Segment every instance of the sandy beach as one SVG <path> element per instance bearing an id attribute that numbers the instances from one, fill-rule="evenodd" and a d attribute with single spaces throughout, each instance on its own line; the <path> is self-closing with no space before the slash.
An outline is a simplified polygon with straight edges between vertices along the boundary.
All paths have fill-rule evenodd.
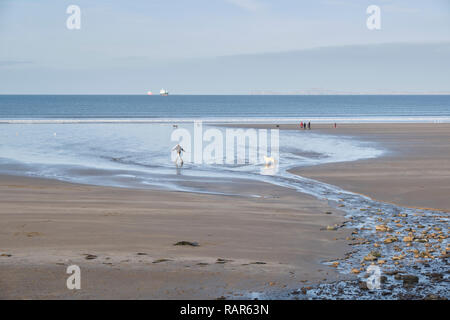
<path id="1" fill-rule="evenodd" d="M 312 285 L 354 277 L 343 275 L 322 262 L 342 259 L 350 250 L 351 228 L 327 230 L 327 226 L 341 226 L 346 220 L 336 206 L 292 190 L 260 182 L 242 181 L 231 186 L 234 191 L 251 194 L 251 190 L 258 190 L 261 198 L 196 194 L 184 192 L 127 189 L 81 185 L 49 180 L 2 175 L 0 181 L 0 299 L 207 299 L 248 297 L 249 292 L 258 298 L 271 297 Z M 313 125 L 313 130 L 327 134 L 351 136 L 378 143 L 387 150 L 386 156 L 376 159 L 292 169 L 295 174 L 339 186 L 346 190 L 367 195 L 380 201 L 391 202 L 404 206 L 449 209 L 450 177 L 449 145 L 450 128 L 449 124 L 374 124 L 340 125 L 335 130 L 329 125 Z M 79 265 L 82 271 L 82 290 L 71 291 L 66 288 L 66 267 L 73 264 Z M 294 125 L 281 125 L 280 129 L 294 129 Z M 194 245 L 173 245 L 181 241 L 187 241 Z"/>
<path id="2" fill-rule="evenodd" d="M 394 203 L 398 205 L 419 208 L 431 208 L 441 210 L 450 211 L 450 146 L 450 124 L 446 123 L 378 123 L 356 124 L 338 124 L 336 129 L 332 124 L 316 124 L 312 123 L 312 132 L 321 133 L 358 139 L 364 141 L 375 142 L 386 152 L 382 157 L 348 162 L 325 164 L 294 169 L 290 172 L 309 178 L 341 187 L 346 190 L 366 195 L 380 201 Z M 303 131 L 298 124 L 282 124 L 278 125 L 256 124 L 236 125 L 232 124 L 226 126 L 261 128 L 277 128 L 281 130 L 294 130 Z"/>
<path id="3" fill-rule="evenodd" d="M 0 299 L 70 299 L 74 298 L 117 299 L 214 299 L 225 295 L 238 298 L 241 293 L 251 291 L 266 294 L 274 294 L 278 291 L 298 288 L 299 282 L 303 284 L 335 279 L 339 275 L 331 268 L 320 263 L 343 256 L 347 247 L 345 239 L 350 230 L 332 232 L 320 231 L 328 225 L 338 224 L 344 221 L 339 212 L 329 207 L 326 202 L 288 190 L 267 185 L 253 185 L 265 194 L 266 198 L 231 197 L 162 191 L 136 190 L 88 186 L 41 179 L 1 176 L 0 181 L 0 244 Z M 66 287 L 66 266 L 78 264 L 82 271 L 82 291 L 69 291 Z M 198 242 L 199 247 L 173 245 L 180 241 Z M 88 254 L 97 258 L 86 260 Z"/>
<path id="4" fill-rule="evenodd" d="M 346 190 L 367 195 L 375 199 L 385 202 L 390 202 L 403 206 L 422 208 L 431 208 L 450 211 L 450 124 L 341 124 L 335 129 L 330 125 L 315 125 L 318 132 L 336 135 L 354 136 L 367 141 L 374 141 L 387 151 L 381 158 L 362 160 L 353 162 L 326 164 L 291 171 L 302 176 L 339 186 Z"/>

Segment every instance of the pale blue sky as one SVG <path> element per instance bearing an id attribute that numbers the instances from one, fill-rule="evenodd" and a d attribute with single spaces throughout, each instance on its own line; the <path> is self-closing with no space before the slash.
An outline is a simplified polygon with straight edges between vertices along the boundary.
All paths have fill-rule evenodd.
<path id="1" fill-rule="evenodd" d="M 332 90 L 358 91 L 373 90 L 450 90 L 450 82 L 444 73 L 448 71 L 450 32 L 450 0 L 309 0 L 136 0 L 130 1 L 94 0 L 0 0 L 0 94 L 9 93 L 141 93 L 166 87 L 175 93 L 244 93 L 256 90 L 302 90 L 314 87 Z M 366 27 L 366 7 L 372 4 L 381 6 L 382 30 L 370 32 Z M 82 12 L 82 29 L 69 31 L 66 27 L 66 7 L 71 4 L 80 5 Z M 396 71 L 397 62 L 411 54 L 416 58 L 402 61 L 402 70 L 426 66 L 426 78 L 411 79 Z M 383 75 L 372 81 L 360 81 L 364 75 L 364 67 L 375 60 L 386 67 Z M 296 52 L 299 57 L 290 59 L 291 74 L 280 80 L 280 70 L 275 67 L 285 58 L 282 52 Z M 332 46 L 347 58 L 345 68 L 336 66 L 345 58 L 336 58 Z M 224 61 L 234 61 L 231 74 L 222 68 Z M 375 44 L 391 44 L 378 47 L 378 57 L 371 54 Z M 303 50 L 314 48 L 316 54 L 311 56 Z M 359 55 L 354 64 L 349 62 L 356 51 Z M 302 73 L 307 65 L 309 74 Z"/>

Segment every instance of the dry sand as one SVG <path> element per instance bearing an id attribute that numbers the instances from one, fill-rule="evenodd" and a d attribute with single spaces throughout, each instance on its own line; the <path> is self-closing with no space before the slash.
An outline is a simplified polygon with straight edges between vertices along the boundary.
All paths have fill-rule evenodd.
<path id="1" fill-rule="evenodd" d="M 328 225 L 343 222 L 342 216 L 325 203 L 305 195 L 271 185 L 252 183 L 266 198 L 233 197 L 162 191 L 121 189 L 80 185 L 41 179 L 0 176 L 0 259 L 0 298 L 27 299 L 117 298 L 132 299 L 214 299 L 224 295 L 231 296 L 250 291 L 274 294 L 278 291 L 295 289 L 306 283 L 335 279 L 335 271 L 319 263 L 325 260 L 341 257 L 348 248 L 345 239 L 349 230 L 329 231 L 320 230 Z M 82 291 L 69 291 L 66 287 L 66 267 L 72 264 L 80 265 L 82 275 Z M 199 242 L 199 247 L 173 246 L 177 241 Z M 92 260 L 86 260 L 86 254 L 98 256 Z M 217 259 L 233 260 L 219 263 Z"/>

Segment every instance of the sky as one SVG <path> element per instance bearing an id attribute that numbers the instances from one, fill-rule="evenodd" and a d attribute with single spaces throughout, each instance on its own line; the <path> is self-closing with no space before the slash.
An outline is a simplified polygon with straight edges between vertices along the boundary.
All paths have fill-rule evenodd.
<path id="1" fill-rule="evenodd" d="M 245 94 L 255 92 L 291 92 L 311 89 L 352 92 L 389 92 L 404 91 L 421 92 L 450 91 L 450 1 L 446 0 L 191 0 L 142 0 L 124 1 L 102 0 L 0 0 L 0 94 L 143 94 L 149 90 L 158 91 L 163 87 L 176 94 Z M 67 15 L 66 10 L 69 5 L 78 5 L 81 10 L 81 30 L 69 30 L 66 26 Z M 381 8 L 381 30 L 369 30 L 365 24 L 369 15 L 365 11 L 370 4 Z"/>

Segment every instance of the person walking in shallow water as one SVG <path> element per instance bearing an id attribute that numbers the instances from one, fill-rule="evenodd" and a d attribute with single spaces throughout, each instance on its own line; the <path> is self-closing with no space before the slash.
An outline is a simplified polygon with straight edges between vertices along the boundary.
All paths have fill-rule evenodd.
<path id="1" fill-rule="evenodd" d="M 311 130 L 311 123 L 309 120 L 308 125 L 308 130 Z"/>
<path id="2" fill-rule="evenodd" d="M 180 146 L 182 145 L 178 144 L 171 150 L 177 152 L 177 156 L 175 160 L 175 163 L 178 168 L 178 158 L 180 161 L 180 166 L 183 166 L 184 161 L 183 160 L 181 156 L 183 151 L 184 152 L 186 151 Z"/>

